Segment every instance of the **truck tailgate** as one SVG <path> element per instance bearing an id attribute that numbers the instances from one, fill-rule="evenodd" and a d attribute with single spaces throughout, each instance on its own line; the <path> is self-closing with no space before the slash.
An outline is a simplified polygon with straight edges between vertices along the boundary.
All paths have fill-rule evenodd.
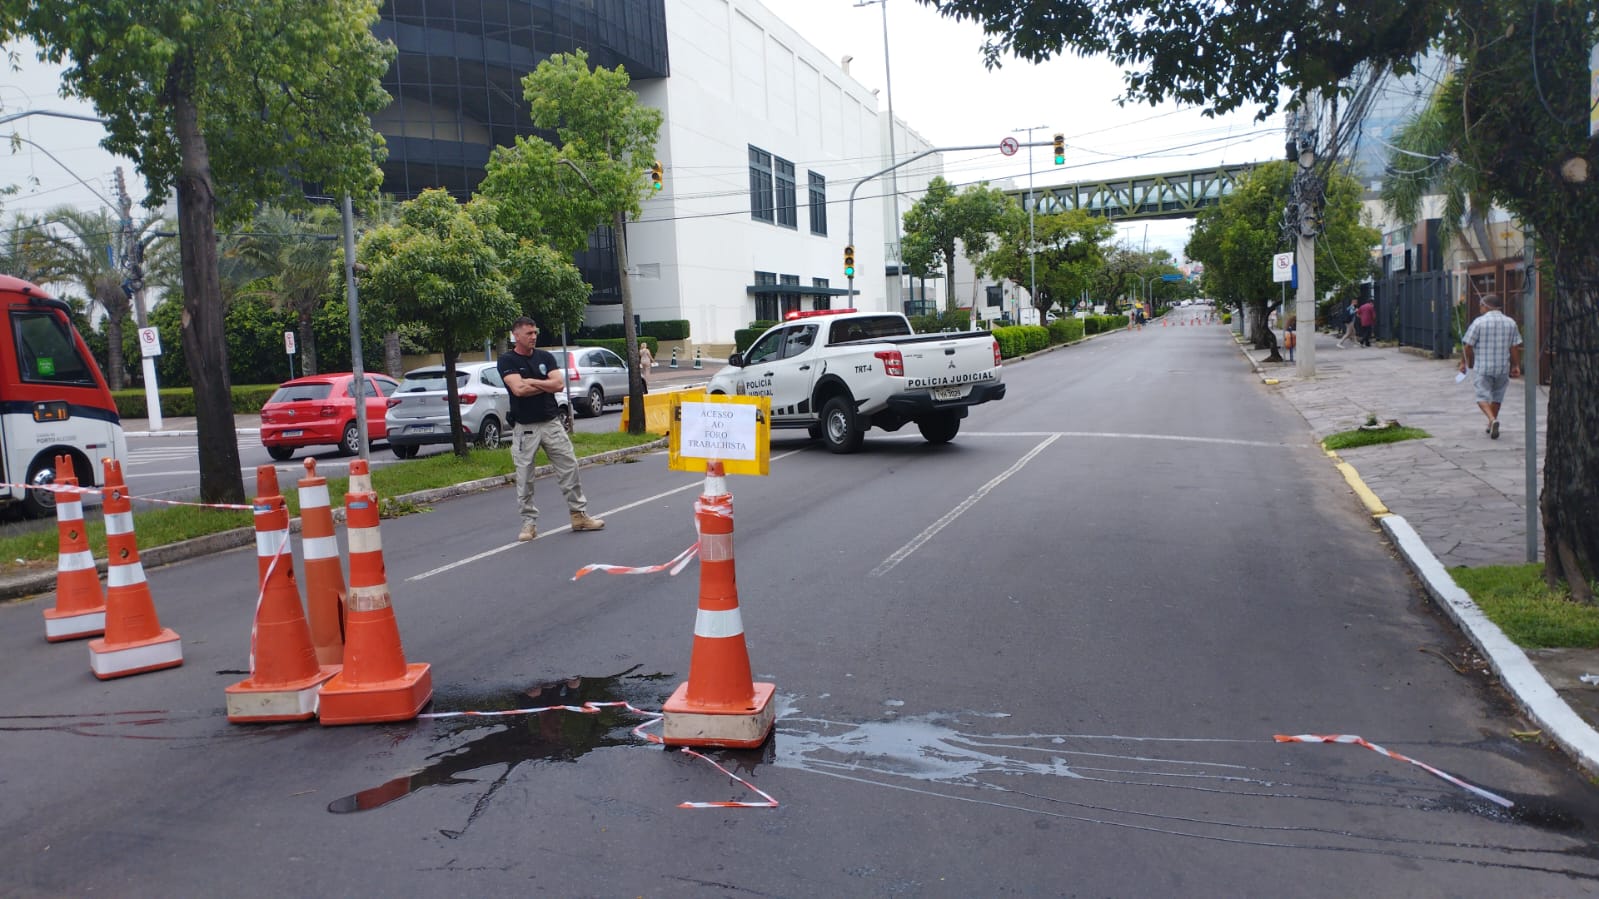
<path id="1" fill-rule="evenodd" d="M 938 340 L 919 339 L 905 342 L 896 341 L 903 357 L 905 369 L 905 388 L 910 389 L 933 388 L 936 399 L 953 399 L 967 394 L 972 384 L 1000 380 L 1000 368 L 995 364 L 994 339 L 988 334 L 961 334 Z"/>

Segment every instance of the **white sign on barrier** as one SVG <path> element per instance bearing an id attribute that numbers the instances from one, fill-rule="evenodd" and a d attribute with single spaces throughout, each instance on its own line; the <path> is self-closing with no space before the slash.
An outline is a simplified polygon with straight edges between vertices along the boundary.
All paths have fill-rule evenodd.
<path id="1" fill-rule="evenodd" d="M 720 403 L 685 402 L 681 404 L 681 421 L 680 454 L 685 456 L 732 461 L 756 459 L 759 451 L 757 436 L 757 407 Z"/>

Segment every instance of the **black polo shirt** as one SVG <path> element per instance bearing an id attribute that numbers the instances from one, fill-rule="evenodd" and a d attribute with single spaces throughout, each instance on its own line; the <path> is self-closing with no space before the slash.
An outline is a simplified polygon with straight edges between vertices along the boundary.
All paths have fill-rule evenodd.
<path id="1" fill-rule="evenodd" d="M 530 380 L 543 380 L 559 368 L 556 357 L 547 351 L 535 349 L 531 356 L 524 356 L 511 349 L 498 358 L 497 369 L 503 380 L 511 373 Z M 530 396 L 518 396 L 512 392 L 509 402 L 512 419 L 517 424 L 530 424 L 551 421 L 559 416 L 559 408 L 554 393 L 541 392 Z"/>

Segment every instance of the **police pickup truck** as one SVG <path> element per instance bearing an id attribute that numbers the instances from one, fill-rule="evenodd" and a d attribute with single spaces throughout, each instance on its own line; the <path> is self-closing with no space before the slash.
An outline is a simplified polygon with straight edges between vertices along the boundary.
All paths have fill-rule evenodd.
<path id="1" fill-rule="evenodd" d="M 913 421 L 928 442 L 944 443 L 954 439 L 971 406 L 1004 398 L 999 345 L 988 332 L 914 334 L 905 315 L 845 309 L 790 313 L 785 321 L 762 334 L 745 353 L 734 353 L 706 388 L 709 394 L 770 396 L 772 428 L 805 428 L 835 453 L 856 452 L 870 426 L 893 432 Z"/>

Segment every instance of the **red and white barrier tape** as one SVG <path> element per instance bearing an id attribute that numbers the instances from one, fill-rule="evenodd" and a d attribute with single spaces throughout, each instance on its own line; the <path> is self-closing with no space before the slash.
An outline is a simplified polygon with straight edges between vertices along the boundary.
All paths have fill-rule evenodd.
<path id="1" fill-rule="evenodd" d="M 1465 789 L 1480 797 L 1495 803 L 1507 809 L 1513 807 L 1512 801 L 1489 791 L 1466 782 L 1432 766 L 1372 743 L 1357 735 L 1319 735 L 1315 734 L 1287 735 L 1279 734 L 1274 736 L 1275 741 L 1281 743 L 1291 742 L 1310 743 L 1338 743 L 1359 745 L 1394 759 L 1414 765 L 1438 777 Z"/>
<path id="2" fill-rule="evenodd" d="M 611 574 L 647 574 L 666 570 L 674 576 L 684 569 L 699 551 L 701 543 L 697 542 L 669 561 L 655 565 L 636 567 L 598 563 L 587 565 L 577 571 L 571 579 L 575 581 L 592 572 L 601 571 Z"/>
<path id="3" fill-rule="evenodd" d="M 43 490 L 55 493 L 65 493 L 83 495 L 103 495 L 106 491 L 100 488 L 52 484 L 36 485 L 0 482 L 0 487 L 16 488 L 26 490 Z M 213 503 L 200 503 L 135 496 L 130 494 L 125 497 L 132 501 L 136 501 L 176 506 L 180 506 L 248 511 L 252 510 L 253 506 L 249 504 Z"/>
<path id="4" fill-rule="evenodd" d="M 644 729 L 662 721 L 661 713 L 638 708 L 625 701 L 596 702 L 588 701 L 581 706 L 559 705 L 513 709 L 508 710 L 436 712 L 418 714 L 418 719 L 438 719 L 476 717 L 505 717 L 535 714 L 547 711 L 562 710 L 580 714 L 596 714 L 605 708 L 621 708 L 649 719 L 632 728 L 633 735 L 649 742 L 665 745 L 664 739 L 656 735 L 645 733 Z M 764 798 L 765 802 L 720 801 L 716 802 L 680 802 L 677 807 L 687 809 L 732 808 L 778 808 L 778 800 L 706 756 L 687 747 L 679 747 L 682 752 L 707 762 L 723 774 Z"/>

